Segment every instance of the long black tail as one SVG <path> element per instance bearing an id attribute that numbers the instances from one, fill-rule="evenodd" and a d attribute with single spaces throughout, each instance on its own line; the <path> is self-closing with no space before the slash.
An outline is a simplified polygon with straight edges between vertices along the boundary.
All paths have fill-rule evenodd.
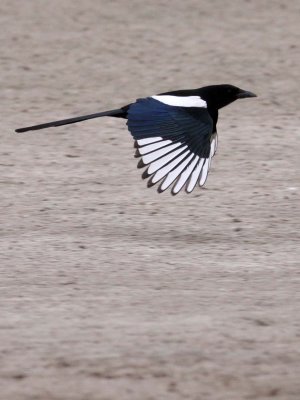
<path id="1" fill-rule="evenodd" d="M 100 117 L 109 116 L 121 118 L 126 118 L 127 114 L 127 111 L 125 106 L 124 108 L 112 110 L 107 111 L 93 114 L 76 117 L 62 120 L 54 121 L 42 124 L 16 129 L 15 132 L 20 133 L 21 133 L 33 130 L 38 130 L 47 128 L 51 127 L 55 127 L 63 125 L 71 124 L 79 122 L 86 120 Z"/>

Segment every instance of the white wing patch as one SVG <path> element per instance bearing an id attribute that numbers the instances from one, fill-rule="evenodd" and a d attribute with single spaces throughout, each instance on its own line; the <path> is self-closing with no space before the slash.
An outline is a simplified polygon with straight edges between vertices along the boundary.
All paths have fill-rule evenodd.
<path id="1" fill-rule="evenodd" d="M 162 95 L 158 95 L 156 96 L 152 96 L 152 98 L 161 102 L 165 104 L 173 106 L 186 107 L 198 107 L 207 108 L 207 103 L 199 96 L 184 96 Z"/>
<path id="2" fill-rule="evenodd" d="M 216 153 L 218 145 L 218 136 L 216 132 L 212 137 L 211 141 L 211 145 L 210 158 L 214 156 Z"/>
<path id="3" fill-rule="evenodd" d="M 205 159 L 204 163 L 202 168 L 201 175 L 199 183 L 200 186 L 203 186 L 205 184 L 208 174 L 210 163 L 210 159 Z"/>
<path id="4" fill-rule="evenodd" d="M 143 145 L 154 143 L 163 139 L 160 137 L 152 137 L 150 138 L 149 138 L 137 140 L 138 145 L 141 146 L 145 146 Z"/>
<path id="5" fill-rule="evenodd" d="M 181 145 L 181 143 L 180 142 L 167 146 L 163 147 L 157 150 L 143 156 L 142 159 L 145 165 L 149 164 L 154 161 L 158 159 L 164 155 L 168 153 L 172 150 L 176 149 L 177 147 Z"/>
<path id="6" fill-rule="evenodd" d="M 193 171 L 194 171 L 196 165 L 199 159 L 199 156 L 196 156 L 192 162 L 190 164 L 184 171 L 180 176 L 180 177 L 174 186 L 172 192 L 174 193 L 172 194 L 177 194 L 182 188 L 183 187 Z"/>
<path id="7" fill-rule="evenodd" d="M 196 154 L 189 150 L 187 145 L 180 142 L 172 142 L 172 140 L 164 140 L 160 137 L 154 137 L 137 140 L 138 150 L 138 154 L 142 159 L 142 165 L 149 167 L 143 174 L 143 178 L 150 178 L 147 186 L 151 186 L 161 181 L 158 191 L 163 192 L 173 184 L 172 194 L 176 196 L 184 187 L 187 193 L 191 193 L 198 183 L 201 188 L 206 182 L 212 159 L 216 152 L 217 146 L 217 133 L 211 139 L 210 153 L 208 158 L 201 158 Z"/>
<path id="8" fill-rule="evenodd" d="M 191 154 L 174 169 L 170 172 L 168 174 L 162 183 L 160 187 L 160 190 L 163 191 L 167 189 L 175 180 L 177 178 L 178 178 L 185 168 L 187 166 L 194 156 L 194 153 L 189 152 Z"/>
<path id="9" fill-rule="evenodd" d="M 147 172 L 150 175 L 154 173 L 165 166 L 167 164 L 174 158 L 180 154 L 182 153 L 182 148 L 180 148 L 170 153 L 172 154 L 168 154 L 165 156 L 160 158 L 156 161 L 152 162 L 149 167 Z"/>
<path id="10" fill-rule="evenodd" d="M 171 162 L 166 165 L 162 168 L 157 171 L 152 179 L 151 178 L 152 183 L 155 183 L 159 181 L 176 167 L 180 164 L 180 162 L 191 152 L 187 151 L 183 153 L 178 157 L 176 158 Z"/>
<path id="11" fill-rule="evenodd" d="M 167 145 L 172 143 L 172 141 L 170 140 L 163 140 L 165 141 L 161 141 L 157 142 L 147 145 L 144 146 L 139 148 L 139 152 L 142 156 L 143 155 L 153 152 L 153 151 L 161 148 Z"/>
<path id="12" fill-rule="evenodd" d="M 186 188 L 187 193 L 191 193 L 195 187 L 199 179 L 202 169 L 205 160 L 206 159 L 202 158 L 198 161 L 198 163 L 196 167 L 191 175 Z"/>

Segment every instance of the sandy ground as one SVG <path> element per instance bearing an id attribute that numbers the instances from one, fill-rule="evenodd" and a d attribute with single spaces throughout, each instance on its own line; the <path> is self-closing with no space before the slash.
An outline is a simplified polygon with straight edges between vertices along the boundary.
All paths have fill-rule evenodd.
<path id="1" fill-rule="evenodd" d="M 0 334 L 0 400 L 144 400 L 165 399 L 222 400 L 265 399 L 296 400 L 300 399 L 299 154 L 299 19 L 300 5 L 298 1 L 193 1 L 124 1 L 68 0 L 36 1 L 0 0 L 1 44 L 1 117 Z M 232 83 L 257 93 L 259 98 L 237 102 L 222 111 L 219 123 L 220 147 L 205 189 L 173 197 L 145 187 L 133 157 L 132 141 L 123 121 L 106 118 L 69 126 L 21 135 L 13 134 L 14 128 L 84 113 L 90 113 L 121 106 L 137 98 L 173 89 L 200 87 L 212 83 Z"/>

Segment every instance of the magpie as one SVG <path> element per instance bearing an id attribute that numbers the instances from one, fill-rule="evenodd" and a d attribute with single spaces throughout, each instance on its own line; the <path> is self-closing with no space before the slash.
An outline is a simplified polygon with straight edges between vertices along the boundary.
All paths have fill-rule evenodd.
<path id="1" fill-rule="evenodd" d="M 134 102 L 118 109 L 87 115 L 16 129 L 17 133 L 76 123 L 86 120 L 106 116 L 127 119 L 127 126 L 133 138 L 136 151 L 135 157 L 140 158 L 137 167 L 145 169 L 142 175 L 142 179 L 148 179 L 148 187 L 158 184 L 158 192 L 161 193 L 170 188 L 173 195 L 177 194 L 184 188 L 187 193 L 191 193 L 197 185 L 201 187 L 205 184 L 211 164 L 212 158 L 215 154 L 218 146 L 217 126 L 218 116 L 218 110 L 238 99 L 257 97 L 253 93 L 228 84 L 206 86 L 196 89 L 171 91 L 148 97 L 138 99 Z"/>

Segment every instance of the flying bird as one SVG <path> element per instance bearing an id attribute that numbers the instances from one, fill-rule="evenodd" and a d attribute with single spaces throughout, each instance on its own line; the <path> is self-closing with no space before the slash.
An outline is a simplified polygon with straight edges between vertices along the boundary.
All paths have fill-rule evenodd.
<path id="1" fill-rule="evenodd" d="M 127 126 L 134 140 L 136 151 L 136 157 L 140 158 L 137 168 L 145 168 L 142 177 L 148 180 L 148 187 L 158 184 L 158 193 L 163 192 L 171 187 L 171 193 L 176 196 L 183 188 L 188 193 L 192 192 L 197 185 L 201 187 L 205 184 L 211 164 L 212 157 L 216 154 L 218 143 L 217 128 L 218 110 L 238 99 L 257 97 L 253 93 L 228 84 L 213 85 L 191 90 L 178 90 L 138 99 L 134 102 L 118 109 L 87 115 L 16 129 L 18 133 L 76 123 L 89 119 L 107 116 L 127 119 Z"/>

